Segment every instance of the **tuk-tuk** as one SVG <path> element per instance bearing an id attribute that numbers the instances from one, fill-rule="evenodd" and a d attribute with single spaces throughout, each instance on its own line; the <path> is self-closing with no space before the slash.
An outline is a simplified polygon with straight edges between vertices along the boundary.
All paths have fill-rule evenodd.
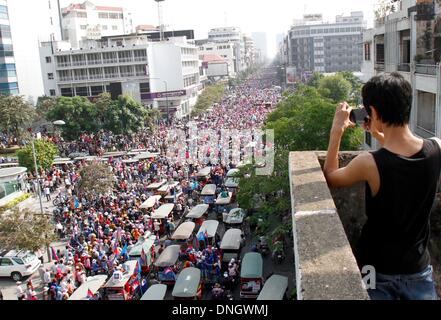
<path id="1" fill-rule="evenodd" d="M 210 176 L 211 172 L 211 167 L 206 167 L 200 170 L 196 173 L 196 177 L 201 179 L 206 178 L 208 178 Z"/>
<path id="2" fill-rule="evenodd" d="M 209 205 L 207 204 L 201 204 L 192 208 L 185 218 L 188 219 L 194 220 L 196 224 L 200 226 L 202 224 L 204 215 L 206 215 L 208 211 L 209 207 Z"/>
<path id="3" fill-rule="evenodd" d="M 202 292 L 201 273 L 200 269 L 191 267 L 182 270 L 182 272 L 178 276 L 172 294 L 175 300 L 202 300 Z"/>
<path id="4" fill-rule="evenodd" d="M 160 201 L 162 197 L 161 195 L 156 195 L 148 198 L 140 207 L 140 209 L 150 209 L 154 207 L 156 203 Z"/>
<path id="5" fill-rule="evenodd" d="M 210 205 L 215 203 L 216 192 L 217 188 L 216 185 L 212 184 L 206 184 L 202 190 L 201 195 L 205 204 L 209 204 Z"/>
<path id="6" fill-rule="evenodd" d="M 184 241 L 184 242 L 189 240 L 190 239 L 191 239 L 193 233 L 196 226 L 194 222 L 186 222 L 184 223 L 183 223 L 176 229 L 171 238 L 172 240 L 176 240 L 181 242 Z"/>
<path id="7" fill-rule="evenodd" d="M 165 248 L 158 258 L 154 263 L 154 266 L 158 268 L 158 279 L 162 284 L 171 285 L 175 283 L 176 277 L 175 273 L 171 270 L 173 266 L 175 266 L 178 261 L 181 249 L 180 245 L 172 245 Z"/>
<path id="8" fill-rule="evenodd" d="M 229 211 L 230 206 L 232 203 L 233 197 L 233 193 L 231 192 L 225 192 L 226 198 L 224 195 L 222 191 L 215 202 L 215 210 L 217 214 L 217 218 L 219 219 L 221 218 L 220 215 L 223 214 L 224 211 Z"/>
<path id="9" fill-rule="evenodd" d="M 204 248 L 206 245 L 210 245 L 214 246 L 215 244 L 218 227 L 219 226 L 219 222 L 215 220 L 206 220 L 202 225 L 198 232 L 199 247 L 203 247 L 201 246 L 202 242 Z M 199 239 L 204 239 L 203 241 Z"/>
<path id="10" fill-rule="evenodd" d="M 277 275 L 273 275 L 266 281 L 262 290 L 256 300 L 272 301 L 273 300 L 286 300 L 286 294 L 288 287 L 288 277 Z"/>
<path id="11" fill-rule="evenodd" d="M 173 204 L 164 204 L 156 210 L 151 214 L 151 218 L 157 220 L 164 220 L 170 217 L 170 215 L 171 215 L 175 205 Z M 165 230 L 165 223 L 161 223 L 160 232 L 160 234 L 164 234 Z"/>
<path id="12" fill-rule="evenodd" d="M 164 300 L 166 294 L 167 288 L 167 286 L 163 284 L 155 284 L 148 289 L 141 298 L 140 300 L 143 301 L 157 301 Z"/>
<path id="13" fill-rule="evenodd" d="M 84 300 L 89 300 L 88 293 L 89 295 L 89 291 L 94 295 L 96 294 L 101 287 L 105 284 L 107 279 L 107 275 L 96 275 L 98 276 L 90 277 L 88 278 L 85 283 L 82 284 L 79 288 L 75 290 L 68 300 L 77 300 L 75 301 Z"/>
<path id="14" fill-rule="evenodd" d="M 164 196 L 168 194 L 170 190 L 178 186 L 179 184 L 179 182 L 172 181 L 174 182 L 167 183 L 161 186 L 157 191 L 159 193 L 163 194 Z"/>
<path id="15" fill-rule="evenodd" d="M 131 281 L 134 281 L 133 276 L 137 267 L 138 260 L 131 260 L 124 263 L 124 267 L 125 271 L 121 279 L 116 278 L 114 274 L 103 287 L 103 296 L 104 300 L 132 300 L 136 291 L 137 287 L 129 285 Z"/>
<path id="16" fill-rule="evenodd" d="M 231 210 L 228 214 L 224 215 L 223 216 L 223 222 L 225 223 L 226 227 L 240 227 L 243 223 L 246 214 L 244 210 L 240 208 L 236 208 Z"/>
<path id="17" fill-rule="evenodd" d="M 164 180 L 157 182 L 151 184 L 146 187 L 148 188 L 146 189 L 151 190 L 155 192 L 165 184 L 167 183 L 167 180 L 164 179 Z"/>
<path id="18" fill-rule="evenodd" d="M 130 260 L 137 260 L 141 257 L 142 251 L 143 249 L 147 259 L 147 265 L 151 265 L 151 248 L 153 247 L 156 240 L 156 235 L 151 235 L 149 231 L 146 237 L 140 237 L 137 243 L 132 247 L 128 253 L 128 256 Z"/>
<path id="19" fill-rule="evenodd" d="M 258 296 L 263 286 L 263 261 L 262 257 L 260 253 L 251 252 L 246 254 L 245 255 L 242 261 L 240 276 L 240 299 L 256 299 Z"/>
<path id="20" fill-rule="evenodd" d="M 220 247 L 223 253 L 222 262 L 222 268 L 224 269 L 233 258 L 237 260 L 239 259 L 241 248 L 241 239 L 242 231 L 239 229 L 228 229 L 222 239 Z"/>

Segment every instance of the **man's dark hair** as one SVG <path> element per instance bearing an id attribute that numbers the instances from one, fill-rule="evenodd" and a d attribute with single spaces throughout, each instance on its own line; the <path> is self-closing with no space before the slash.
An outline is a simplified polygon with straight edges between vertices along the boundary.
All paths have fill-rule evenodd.
<path id="1" fill-rule="evenodd" d="M 364 105 L 369 115 L 372 116 L 371 107 L 374 107 L 381 121 L 391 126 L 398 127 L 403 126 L 409 123 L 410 119 L 413 98 L 411 84 L 400 74 L 395 72 L 388 75 L 382 75 L 374 77 L 366 83 L 362 90 L 363 105 Z"/>

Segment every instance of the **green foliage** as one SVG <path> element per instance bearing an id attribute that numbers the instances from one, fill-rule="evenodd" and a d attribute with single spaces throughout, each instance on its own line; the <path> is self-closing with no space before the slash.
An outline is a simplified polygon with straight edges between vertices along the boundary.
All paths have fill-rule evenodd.
<path id="1" fill-rule="evenodd" d="M 28 209 L 22 210 L 15 208 L 8 211 L 0 212 L 0 241 L 3 250 L 28 250 L 34 252 L 43 247 L 50 245 L 50 243 L 56 239 L 54 232 L 54 228 L 48 217 L 39 215 L 34 213 Z"/>
<path id="2" fill-rule="evenodd" d="M 11 209 L 20 203 L 26 200 L 31 197 L 31 195 L 27 193 L 22 195 L 21 196 L 16 198 L 0 208 L 0 214 L 3 213 L 3 212 Z"/>
<path id="3" fill-rule="evenodd" d="M 337 103 L 348 100 L 352 88 L 351 83 L 346 80 L 340 73 L 335 75 L 322 78 L 319 82 L 319 90 L 322 95 L 332 100 Z"/>
<path id="4" fill-rule="evenodd" d="M 109 169 L 107 165 L 100 163 L 93 163 L 84 167 L 80 171 L 80 179 L 78 185 L 78 191 L 83 194 L 87 195 L 102 194 L 106 194 L 111 191 L 113 187 L 115 182 L 115 178 L 113 174 Z"/>
<path id="5" fill-rule="evenodd" d="M 20 138 L 24 130 L 25 126 L 30 125 L 35 117 L 35 108 L 26 102 L 22 96 L 0 95 L 0 130 L 16 137 Z"/>
<path id="6" fill-rule="evenodd" d="M 77 97 L 62 97 L 58 98 L 56 105 L 47 113 L 46 118 L 50 121 L 63 120 L 66 124 L 62 127 L 63 135 L 68 139 L 76 139 L 82 132 L 94 132 L 98 130 L 98 124 L 96 120 L 98 115 L 96 106 L 85 97 L 75 96 Z"/>
<path id="7" fill-rule="evenodd" d="M 44 170 L 50 169 L 58 153 L 58 150 L 55 144 L 47 140 L 42 139 L 34 140 L 37 163 L 39 170 L 43 169 Z M 20 166 L 26 167 L 33 175 L 35 171 L 32 144 L 30 143 L 16 153 L 17 154 Z"/>
<path id="8" fill-rule="evenodd" d="M 324 77 L 325 76 L 321 73 L 315 72 L 309 80 L 307 84 L 309 86 L 310 86 L 314 87 L 318 89 L 319 87 L 320 82 Z"/>
<path id="9" fill-rule="evenodd" d="M 225 86 L 220 84 L 216 85 L 208 86 L 204 91 L 199 97 L 197 102 L 192 112 L 191 117 L 195 117 L 200 115 L 207 111 L 212 105 L 219 102 L 222 98 L 224 94 L 225 90 Z"/>
<path id="10" fill-rule="evenodd" d="M 108 107 L 104 115 L 104 128 L 118 134 L 135 132 L 144 128 L 146 120 L 148 117 L 148 113 L 144 106 L 135 100 L 131 96 L 125 95 L 119 97 L 118 100 L 112 102 Z"/>
<path id="11" fill-rule="evenodd" d="M 45 119 L 47 114 L 55 107 L 57 103 L 57 99 L 52 97 L 44 96 L 38 98 L 36 108 L 36 112 L 37 116 L 40 120 Z"/>
<path id="12" fill-rule="evenodd" d="M 357 105 L 362 103 L 361 91 L 362 89 L 362 83 L 359 78 L 357 78 L 354 74 L 354 73 L 347 71 L 343 72 L 340 72 L 336 74 L 340 75 L 351 84 L 351 88 L 349 98 L 350 98 L 348 102 L 353 105 Z"/>

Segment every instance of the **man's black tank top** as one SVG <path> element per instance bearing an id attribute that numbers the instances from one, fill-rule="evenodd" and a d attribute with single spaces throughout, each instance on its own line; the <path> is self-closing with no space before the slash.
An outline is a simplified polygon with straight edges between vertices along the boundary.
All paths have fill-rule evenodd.
<path id="1" fill-rule="evenodd" d="M 418 273 L 424 271 L 430 263 L 430 256 L 428 250 L 428 245 L 430 233 L 430 216 L 436 193 L 440 174 L 441 162 L 441 151 L 438 143 L 433 140 L 424 140 L 423 149 L 412 157 L 405 157 L 392 153 L 384 148 L 372 153 L 379 171 L 380 179 L 380 189 L 377 195 L 373 197 L 369 184 L 366 185 L 366 214 L 368 219 L 363 229 L 356 251 L 357 259 L 360 267 L 370 265 L 376 267 L 376 272 L 389 275 L 398 274 L 406 275 Z"/>

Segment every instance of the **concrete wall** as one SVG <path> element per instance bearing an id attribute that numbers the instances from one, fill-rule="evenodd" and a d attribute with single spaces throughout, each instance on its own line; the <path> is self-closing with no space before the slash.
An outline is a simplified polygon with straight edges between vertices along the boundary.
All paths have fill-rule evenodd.
<path id="1" fill-rule="evenodd" d="M 292 205 L 295 259 L 296 263 L 296 272 L 297 294 L 299 300 L 365 300 L 369 299 L 367 292 L 363 288 L 361 276 L 347 236 L 330 191 L 328 187 L 317 156 L 316 152 L 292 152 L 290 156 L 289 163 Z"/>

